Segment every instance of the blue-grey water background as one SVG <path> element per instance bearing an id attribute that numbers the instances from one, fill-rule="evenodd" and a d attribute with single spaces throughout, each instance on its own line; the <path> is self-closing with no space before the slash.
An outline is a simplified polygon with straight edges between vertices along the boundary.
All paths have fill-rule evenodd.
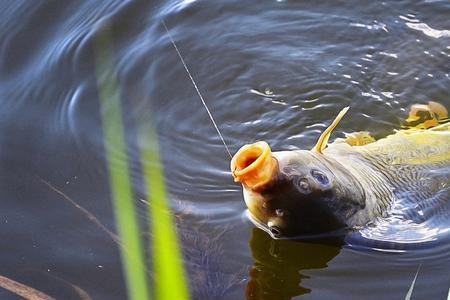
<path id="1" fill-rule="evenodd" d="M 369 245 L 348 243 L 342 246 L 290 241 L 274 241 L 247 221 L 240 186 L 233 182 L 229 173 L 229 159 L 161 23 L 164 19 L 233 153 L 243 144 L 266 139 L 274 150 L 310 149 L 322 131 L 342 107 L 350 105 L 351 110 L 334 134 L 369 129 L 377 138 L 393 132 L 406 116 L 409 104 L 434 100 L 450 107 L 450 5 L 448 1 L 319 1 L 262 0 L 238 1 L 173 0 L 164 2 L 141 1 L 0 1 L 0 274 L 34 287 L 58 299 L 79 299 L 70 283 L 83 289 L 94 299 L 127 299 L 118 246 L 82 213 L 43 183 L 42 179 L 51 183 L 93 214 L 108 228 L 115 231 L 101 125 L 93 41 L 104 28 L 111 28 L 114 48 L 114 70 L 124 114 L 128 154 L 137 210 L 142 223 L 148 222 L 136 137 L 136 122 L 153 122 L 157 128 L 170 200 L 179 232 L 193 299 L 404 299 L 419 267 L 412 299 L 446 299 L 450 284 L 450 256 L 448 240 L 438 240 L 430 246 L 402 250 L 374 249 Z M 0 290 L 0 299 L 20 299 L 6 290 Z M 151 235 L 143 225 L 142 237 Z"/>

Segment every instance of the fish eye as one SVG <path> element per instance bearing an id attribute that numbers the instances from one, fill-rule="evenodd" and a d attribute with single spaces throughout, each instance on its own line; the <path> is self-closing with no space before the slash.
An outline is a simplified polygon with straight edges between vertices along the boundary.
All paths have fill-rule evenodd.
<path id="1" fill-rule="evenodd" d="M 278 217 L 283 217 L 285 215 L 285 211 L 282 209 L 276 209 L 275 212 Z"/>
<path id="2" fill-rule="evenodd" d="M 311 173 L 312 177 L 316 179 L 319 183 L 323 185 L 327 185 L 329 182 L 329 180 L 327 176 L 320 171 L 318 170 L 312 170 Z"/>
<path id="3" fill-rule="evenodd" d="M 294 185 L 296 186 L 299 191 L 306 194 L 306 193 L 310 193 L 311 191 L 310 185 L 307 179 L 303 177 L 298 176 L 294 176 L 292 180 Z"/>

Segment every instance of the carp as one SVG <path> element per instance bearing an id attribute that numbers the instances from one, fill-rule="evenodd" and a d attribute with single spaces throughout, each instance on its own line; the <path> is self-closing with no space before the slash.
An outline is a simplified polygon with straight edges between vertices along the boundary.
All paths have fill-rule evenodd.
<path id="1" fill-rule="evenodd" d="M 442 214 L 443 207 L 449 203 L 447 196 L 428 201 L 432 196 L 443 191 L 449 191 L 450 179 L 450 124 L 447 110 L 439 103 L 431 102 L 427 105 L 412 105 L 407 122 L 416 122 L 426 114 L 427 120 L 406 128 L 397 130 L 392 134 L 380 139 L 376 140 L 367 132 L 357 132 L 337 139 L 332 143 L 328 143 L 331 134 L 350 108 L 344 108 L 325 131 L 320 136 L 315 146 L 310 150 L 280 151 L 272 151 L 269 145 L 263 141 L 245 145 L 236 152 L 231 161 L 231 171 L 235 181 L 242 184 L 245 203 L 252 221 L 275 238 L 279 238 L 321 234 L 365 226 L 375 220 L 389 215 L 392 207 L 403 201 L 417 203 L 414 210 L 405 209 L 401 218 L 408 218 L 413 222 L 419 222 L 432 217 L 438 212 Z"/>

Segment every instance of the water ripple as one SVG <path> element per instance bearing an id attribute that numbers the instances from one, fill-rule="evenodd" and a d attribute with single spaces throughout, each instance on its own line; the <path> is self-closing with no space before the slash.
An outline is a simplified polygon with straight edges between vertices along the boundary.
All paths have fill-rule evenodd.
<path id="1" fill-rule="evenodd" d="M 410 28 L 414 30 L 420 31 L 426 35 L 433 38 L 450 37 L 450 30 L 439 30 L 432 28 L 428 25 L 424 23 L 413 23 L 407 22 L 406 25 Z"/>

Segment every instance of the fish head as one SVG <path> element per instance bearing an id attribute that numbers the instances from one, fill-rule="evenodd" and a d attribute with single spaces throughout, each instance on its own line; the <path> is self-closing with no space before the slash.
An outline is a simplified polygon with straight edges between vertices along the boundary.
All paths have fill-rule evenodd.
<path id="1" fill-rule="evenodd" d="M 346 176 L 335 162 L 331 161 L 321 153 L 305 150 L 272 152 L 268 144 L 264 142 L 258 142 L 253 144 L 243 146 L 234 156 L 231 162 L 231 170 L 235 181 L 242 183 L 244 194 L 244 199 L 250 214 L 250 218 L 257 226 L 271 234 L 275 238 L 293 237 L 304 235 L 314 235 L 332 232 L 346 227 L 346 218 L 352 215 L 362 207 L 360 202 L 351 200 L 352 196 L 346 192 L 349 188 L 344 187 L 337 176 Z M 349 181 L 343 184 L 351 184 Z"/>

